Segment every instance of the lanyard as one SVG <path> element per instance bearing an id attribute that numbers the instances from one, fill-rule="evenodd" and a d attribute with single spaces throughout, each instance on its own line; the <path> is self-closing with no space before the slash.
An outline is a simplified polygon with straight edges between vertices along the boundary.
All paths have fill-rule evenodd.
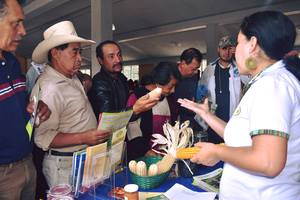
<path id="1" fill-rule="evenodd" d="M 243 87 L 242 92 L 242 97 L 243 97 L 250 87 L 258 80 L 264 76 L 264 74 L 265 70 L 269 67 L 267 67 L 261 71 L 256 75 Z"/>

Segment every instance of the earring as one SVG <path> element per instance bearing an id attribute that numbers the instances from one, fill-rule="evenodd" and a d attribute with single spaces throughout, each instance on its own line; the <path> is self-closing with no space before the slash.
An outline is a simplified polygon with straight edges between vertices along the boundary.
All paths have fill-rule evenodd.
<path id="1" fill-rule="evenodd" d="M 248 57 L 245 62 L 245 66 L 250 70 L 255 70 L 257 67 L 257 63 L 256 59 L 255 59 L 252 57 Z"/>

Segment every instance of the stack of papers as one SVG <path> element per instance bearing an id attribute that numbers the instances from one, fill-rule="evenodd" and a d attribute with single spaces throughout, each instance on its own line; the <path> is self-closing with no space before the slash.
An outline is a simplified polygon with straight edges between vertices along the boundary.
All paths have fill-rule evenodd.
<path id="1" fill-rule="evenodd" d="M 124 144 L 127 130 L 126 126 L 132 114 L 132 110 L 116 113 L 102 113 L 98 116 L 100 121 L 99 124 L 98 129 L 105 130 L 110 130 L 112 133 L 111 137 L 109 138 L 107 142 L 92 146 L 87 147 L 86 149 L 82 151 L 74 152 L 73 156 L 72 171 L 72 177 L 71 177 L 74 196 L 78 197 L 79 193 L 83 193 L 92 188 L 102 183 L 106 179 L 110 177 L 111 170 L 116 170 L 121 167 L 123 155 Z"/>
<path id="2" fill-rule="evenodd" d="M 189 189 L 177 183 L 174 185 L 166 192 L 164 194 L 168 199 L 173 200 L 195 200 L 214 200 L 216 197 L 217 193 L 213 192 L 196 192 Z"/>

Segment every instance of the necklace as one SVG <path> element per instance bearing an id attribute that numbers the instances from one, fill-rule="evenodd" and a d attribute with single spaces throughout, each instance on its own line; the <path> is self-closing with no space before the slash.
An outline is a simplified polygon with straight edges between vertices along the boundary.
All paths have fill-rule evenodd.
<path id="1" fill-rule="evenodd" d="M 219 93 L 222 94 L 222 86 L 221 77 L 220 72 L 221 74 L 220 69 L 222 67 L 218 66 L 218 72 L 219 86 Z"/>

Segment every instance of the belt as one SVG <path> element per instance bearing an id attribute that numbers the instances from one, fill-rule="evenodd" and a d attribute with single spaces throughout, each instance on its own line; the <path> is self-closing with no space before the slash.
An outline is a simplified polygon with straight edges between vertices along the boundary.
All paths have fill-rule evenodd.
<path id="1" fill-rule="evenodd" d="M 48 150 L 48 154 L 50 155 L 57 156 L 73 156 L 73 153 L 75 152 L 61 152 L 53 150 Z"/>

